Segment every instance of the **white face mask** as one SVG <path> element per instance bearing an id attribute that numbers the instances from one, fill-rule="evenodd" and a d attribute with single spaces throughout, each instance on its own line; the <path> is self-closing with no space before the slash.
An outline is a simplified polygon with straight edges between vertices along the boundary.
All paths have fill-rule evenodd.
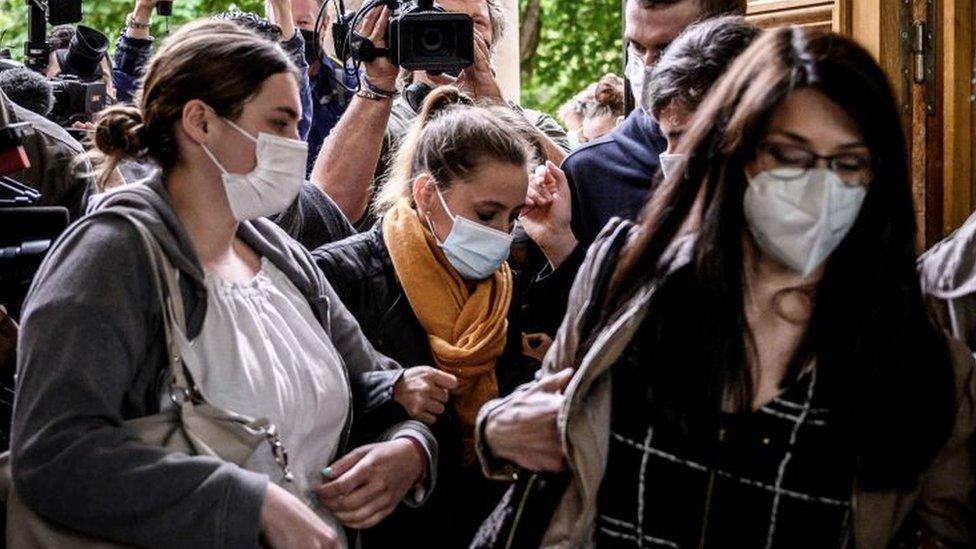
<path id="1" fill-rule="evenodd" d="M 778 179 L 774 171 L 763 172 L 750 179 L 744 198 L 744 214 L 755 241 L 762 251 L 806 277 L 819 267 L 839 245 L 856 221 L 867 191 L 865 186 L 845 184 L 834 171 L 825 169 L 812 169 L 791 180 Z"/>
<path id="2" fill-rule="evenodd" d="M 578 131 L 571 131 L 566 134 L 567 138 L 570 148 L 570 150 L 574 150 L 580 146 L 581 144 L 579 137 Z"/>
<path id="3" fill-rule="evenodd" d="M 222 179 L 227 197 L 235 219 L 243 221 L 277 214 L 286 209 L 296 199 L 304 182 L 308 147 L 305 141 L 285 138 L 262 132 L 256 138 L 229 120 L 221 119 L 250 140 L 255 143 L 256 166 L 250 173 L 244 174 L 229 173 L 205 145 L 201 145 L 205 152 L 222 173 Z"/>
<path id="4" fill-rule="evenodd" d="M 636 108 L 642 108 L 643 92 L 645 81 L 646 68 L 641 57 L 628 50 L 628 60 L 625 69 L 625 75 L 629 82 L 634 99 Z"/>
<path id="5" fill-rule="evenodd" d="M 669 178 L 671 174 L 675 172 L 675 169 L 678 163 L 688 155 L 684 154 L 661 153 L 659 156 L 660 168 L 665 179 Z"/>
<path id="6" fill-rule="evenodd" d="M 450 263 L 465 280 L 484 280 L 496 272 L 509 256 L 514 236 L 453 214 L 448 207 L 439 189 L 437 189 L 437 194 L 445 210 L 454 222 L 451 230 L 444 242 L 438 240 L 428 213 L 427 223 Z"/>

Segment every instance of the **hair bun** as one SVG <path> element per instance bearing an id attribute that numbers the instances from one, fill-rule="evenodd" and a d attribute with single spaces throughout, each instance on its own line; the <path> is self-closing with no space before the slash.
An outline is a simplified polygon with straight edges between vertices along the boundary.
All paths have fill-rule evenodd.
<path id="1" fill-rule="evenodd" d="M 596 104 L 607 108 L 615 112 L 622 111 L 624 104 L 624 84 L 623 79 L 612 73 L 608 73 L 601 78 L 596 85 L 594 92 L 594 99 Z"/>
<path id="2" fill-rule="evenodd" d="M 94 136 L 94 144 L 99 151 L 108 156 L 138 156 L 144 148 L 140 137 L 143 126 L 143 117 L 141 112 L 137 107 L 126 105 L 115 105 L 101 112 L 97 119 Z"/>
<path id="3" fill-rule="evenodd" d="M 429 92 L 423 103 L 420 116 L 424 123 L 430 121 L 433 117 L 451 107 L 457 105 L 464 105 L 469 106 L 474 105 L 474 100 L 455 86 L 441 86 Z"/>

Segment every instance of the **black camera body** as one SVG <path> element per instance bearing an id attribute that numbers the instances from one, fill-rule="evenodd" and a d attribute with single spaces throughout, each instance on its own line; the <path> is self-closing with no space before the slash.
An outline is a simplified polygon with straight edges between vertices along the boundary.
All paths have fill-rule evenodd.
<path id="1" fill-rule="evenodd" d="M 455 73 L 473 64 L 474 46 L 474 31 L 472 19 L 466 14 L 445 12 L 442 8 L 431 5 L 425 6 L 418 2 L 412 2 L 399 5 L 391 16 L 386 39 L 389 57 L 393 64 L 409 70 L 422 70 L 436 72 Z"/>
<path id="2" fill-rule="evenodd" d="M 357 14 L 348 14 L 340 18 L 333 26 L 333 36 L 336 42 L 336 50 L 343 59 L 349 58 L 357 62 L 368 62 L 382 56 L 388 57 L 392 64 L 408 70 L 457 74 L 474 63 L 474 28 L 472 19 L 466 14 L 449 12 L 433 4 L 433 0 L 389 0 L 368 3 Z M 386 50 L 378 48 L 350 27 L 364 18 L 368 11 L 381 8 L 385 5 L 393 9 L 386 35 Z"/>
<path id="3" fill-rule="evenodd" d="M 107 106 L 106 84 L 100 79 L 87 81 L 74 75 L 62 74 L 49 81 L 52 85 L 55 101 L 54 106 L 49 116 L 51 120 L 60 125 L 66 127 L 77 121 L 87 122 L 91 120 L 93 115 Z"/>

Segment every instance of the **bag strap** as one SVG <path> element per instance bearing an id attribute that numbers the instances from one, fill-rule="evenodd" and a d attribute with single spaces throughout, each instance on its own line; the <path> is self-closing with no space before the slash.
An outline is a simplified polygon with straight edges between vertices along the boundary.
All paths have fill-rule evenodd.
<path id="1" fill-rule="evenodd" d="M 174 404 L 181 408 L 183 417 L 190 413 L 195 405 L 207 404 L 206 400 L 183 361 L 182 350 L 173 335 L 174 330 L 186 340 L 185 315 L 181 291 L 179 285 L 178 272 L 146 225 L 127 212 L 103 208 L 90 215 L 111 214 L 126 220 L 135 228 L 148 255 L 155 289 L 162 308 L 164 333 L 170 372 L 170 397 Z M 220 409 L 221 415 L 263 435 L 287 482 L 293 482 L 294 477 L 289 465 L 289 457 L 275 425 L 265 420 L 255 420 L 225 409 Z"/>
<path id="2" fill-rule="evenodd" d="M 173 334 L 175 329 L 185 337 L 186 332 L 185 315 L 181 291 L 179 287 L 178 272 L 144 223 L 125 211 L 113 209 L 102 209 L 92 213 L 89 217 L 100 215 L 111 215 L 123 219 L 136 229 L 148 257 L 153 283 L 161 308 L 170 380 L 170 399 L 178 406 L 192 406 L 196 403 L 204 403 L 205 399 L 193 381 L 192 375 L 185 366 L 181 350 Z"/>

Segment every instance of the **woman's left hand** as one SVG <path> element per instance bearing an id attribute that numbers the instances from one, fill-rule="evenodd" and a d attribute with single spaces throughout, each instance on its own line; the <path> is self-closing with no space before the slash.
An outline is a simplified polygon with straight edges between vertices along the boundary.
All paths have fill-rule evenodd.
<path id="1" fill-rule="evenodd" d="M 374 526 L 393 511 L 410 489 L 419 481 L 425 467 L 411 439 L 399 438 L 393 440 L 359 447 L 337 461 L 323 473 L 328 473 L 325 483 L 315 489 L 319 502 L 347 527 L 362 529 Z"/>
<path id="2" fill-rule="evenodd" d="M 519 219 L 528 236 L 539 245 L 555 269 L 570 255 L 577 244 L 577 240 L 573 234 L 571 227 L 572 214 L 570 193 L 568 181 L 564 172 L 550 161 L 543 166 L 539 166 L 531 179 L 524 208 Z"/>

